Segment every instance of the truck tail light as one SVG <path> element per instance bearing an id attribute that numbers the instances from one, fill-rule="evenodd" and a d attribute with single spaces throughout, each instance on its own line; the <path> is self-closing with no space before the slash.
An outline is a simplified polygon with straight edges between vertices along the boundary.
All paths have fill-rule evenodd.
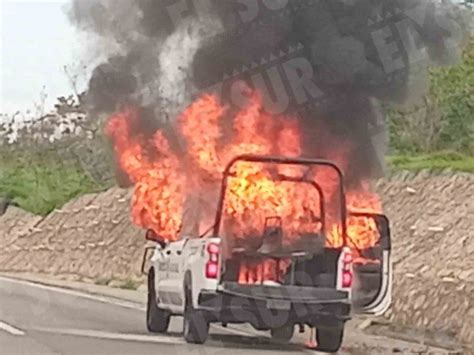
<path id="1" fill-rule="evenodd" d="M 351 249 L 347 247 L 343 248 L 340 260 L 341 273 L 340 284 L 341 288 L 345 289 L 349 289 L 352 287 L 353 279 L 353 257 Z"/>
<path id="2" fill-rule="evenodd" d="M 206 264 L 205 271 L 206 278 L 211 279 L 217 279 L 219 271 L 219 245 L 218 245 L 214 243 L 211 243 L 207 245 L 207 251 L 209 258 Z"/>

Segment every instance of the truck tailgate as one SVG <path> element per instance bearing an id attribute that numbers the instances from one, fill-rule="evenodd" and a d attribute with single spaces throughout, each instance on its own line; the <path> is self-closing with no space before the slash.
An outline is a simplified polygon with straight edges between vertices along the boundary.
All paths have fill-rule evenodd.
<path id="1" fill-rule="evenodd" d="M 340 303 L 349 303 L 348 293 L 344 291 L 339 291 L 333 288 L 294 286 L 289 286 L 285 285 L 279 286 L 253 285 L 243 285 L 236 282 L 224 282 L 220 291 L 225 294 L 253 299 L 266 300 L 270 299 L 281 300 L 288 300 L 297 303 L 331 303 L 335 302 Z"/>

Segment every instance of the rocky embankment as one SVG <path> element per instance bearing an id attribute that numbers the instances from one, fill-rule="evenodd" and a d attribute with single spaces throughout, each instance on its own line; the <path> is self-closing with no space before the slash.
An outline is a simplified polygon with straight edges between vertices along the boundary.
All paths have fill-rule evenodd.
<path id="1" fill-rule="evenodd" d="M 25 271 L 57 275 L 66 278 L 89 281 L 113 279 L 124 280 L 140 280 L 140 266 L 145 242 L 144 233 L 130 223 L 129 212 L 130 191 L 114 188 L 106 192 L 95 195 L 87 195 L 75 200 L 44 218 L 36 217 L 15 208 L 9 208 L 3 217 L 0 217 L 0 233 L 1 237 L 0 268 L 4 271 Z"/>
<path id="2" fill-rule="evenodd" d="M 417 174 L 402 173 L 378 182 L 377 188 L 384 200 L 385 209 L 392 222 L 394 275 L 393 306 L 386 316 L 395 323 L 451 333 L 466 345 L 474 343 L 474 174 L 446 173 L 437 176 L 422 172 Z M 0 270 L 14 272 L 32 272 L 52 274 L 62 277 L 94 282 L 106 280 L 132 280 L 141 281 L 140 264 L 145 243 L 142 231 L 132 225 L 129 219 L 129 207 L 130 192 L 114 188 L 104 193 L 85 196 L 72 202 L 44 218 L 31 215 L 14 207 L 9 208 L 0 219 Z"/>
<path id="3" fill-rule="evenodd" d="M 407 173 L 379 182 L 378 189 L 384 200 L 385 211 L 392 221 L 394 277 L 393 306 L 387 315 L 390 319 L 400 323 L 452 333 L 459 339 L 472 347 L 474 343 L 474 174 L 454 174 L 446 173 L 437 177 L 423 172 L 415 175 Z"/>

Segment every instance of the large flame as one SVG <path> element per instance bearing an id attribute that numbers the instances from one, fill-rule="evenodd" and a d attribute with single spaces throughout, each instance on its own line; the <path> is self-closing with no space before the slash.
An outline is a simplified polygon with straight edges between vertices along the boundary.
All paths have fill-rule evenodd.
<path id="1" fill-rule="evenodd" d="M 161 131 L 157 131 L 152 139 L 148 142 L 143 135 L 132 135 L 132 128 L 138 119 L 138 111 L 131 109 L 127 109 L 111 117 L 105 130 L 113 140 L 115 149 L 120 166 L 128 175 L 135 187 L 132 202 L 132 221 L 140 227 L 152 229 L 166 240 L 175 240 L 181 224 L 181 216 L 183 209 L 185 177 L 179 170 L 180 163 L 176 155 L 171 152 L 168 142 Z"/>
<path id="2" fill-rule="evenodd" d="M 186 211 L 186 199 L 190 196 L 198 196 L 197 200 L 205 200 L 209 195 L 215 200 L 224 169 L 234 157 L 242 154 L 277 155 L 297 157 L 302 155 L 300 128 L 296 119 L 287 117 L 273 117 L 263 111 L 259 95 L 252 96 L 244 109 L 234 112 L 222 105 L 214 95 L 203 95 L 188 107 L 177 120 L 177 129 L 181 138 L 179 153 L 172 149 L 164 133 L 159 130 L 150 138 L 136 129 L 140 122 L 139 111 L 129 108 L 112 116 L 107 125 L 107 132 L 113 141 L 118 163 L 135 187 L 132 202 L 132 220 L 140 227 L 152 229 L 168 241 L 178 240 L 183 227 L 183 215 Z M 326 203 L 337 201 L 337 175 L 327 168 L 311 169 L 289 165 L 279 165 L 276 171 L 263 164 L 241 162 L 237 164 L 229 181 L 223 219 L 223 233 L 239 245 L 253 245 L 253 239 L 261 235 L 269 218 L 278 217 L 284 230 L 283 246 L 290 245 L 302 235 L 316 235 L 321 232 L 322 225 L 319 194 L 311 184 L 276 180 L 275 173 L 291 177 L 305 177 L 318 182 L 324 190 Z M 356 252 L 376 245 L 379 238 L 374 221 L 360 217 L 348 217 L 348 243 Z M 379 198 L 364 185 L 355 190 L 348 191 L 346 196 L 348 210 L 363 212 L 382 212 Z M 336 212 L 338 208 L 333 206 L 326 211 L 326 246 L 340 248 L 343 244 L 340 221 Z M 241 273 L 241 282 L 270 279 L 276 267 L 271 260 L 257 265 L 247 265 L 245 272 Z M 348 147 L 341 143 L 334 151 L 334 160 L 342 169 L 346 168 Z M 200 209 L 201 219 L 211 221 L 216 209 L 194 205 L 193 208 Z"/>

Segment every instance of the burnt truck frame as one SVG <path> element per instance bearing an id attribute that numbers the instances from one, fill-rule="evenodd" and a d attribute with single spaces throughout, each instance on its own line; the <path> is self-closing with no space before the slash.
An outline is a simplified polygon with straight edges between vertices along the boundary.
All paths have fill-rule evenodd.
<path id="1" fill-rule="evenodd" d="M 256 330 L 270 330 L 273 338 L 278 341 L 290 341 L 296 326 L 308 325 L 317 328 L 316 336 L 317 350 L 325 352 L 336 352 L 342 344 L 345 323 L 350 319 L 353 312 L 373 314 L 383 313 L 391 303 L 390 231 L 388 218 L 383 215 L 367 213 L 353 213 L 347 211 L 343 171 L 335 164 L 328 160 L 249 155 L 242 155 L 232 160 L 224 171 L 217 208 L 215 222 L 209 234 L 188 238 L 169 244 L 161 242 L 155 249 L 148 275 L 149 294 L 147 312 L 147 324 L 150 331 L 166 332 L 170 315 L 184 315 L 184 337 L 190 343 L 203 343 L 207 338 L 210 323 L 250 323 Z M 308 166 L 307 171 L 300 177 L 287 176 L 275 172 L 271 177 L 277 181 L 310 184 L 319 194 L 321 231 L 319 240 L 323 243 L 311 250 L 273 251 L 244 251 L 233 248 L 223 236 L 222 227 L 229 178 L 233 176 L 233 168 L 240 162 L 277 165 Z M 314 167 L 324 167 L 334 172 L 338 180 L 339 209 L 342 246 L 338 248 L 329 248 L 325 245 L 326 233 L 326 199 L 323 188 L 309 175 Z M 380 235 L 380 240 L 377 246 L 365 252 L 380 263 L 353 267 L 348 241 L 347 226 L 347 216 L 370 218 L 374 220 Z M 257 262 L 270 259 L 275 260 L 277 267 L 281 259 L 291 260 L 290 267 L 282 283 L 277 285 L 259 284 L 239 284 L 238 271 L 243 258 Z M 158 241 L 153 232 L 148 231 L 147 239 Z M 357 288 L 352 287 L 352 278 L 357 279 Z M 145 252 L 142 268 L 144 272 L 147 256 Z M 345 276 L 350 277 L 350 283 L 347 287 Z M 268 228 L 274 232 L 279 228 Z"/>

